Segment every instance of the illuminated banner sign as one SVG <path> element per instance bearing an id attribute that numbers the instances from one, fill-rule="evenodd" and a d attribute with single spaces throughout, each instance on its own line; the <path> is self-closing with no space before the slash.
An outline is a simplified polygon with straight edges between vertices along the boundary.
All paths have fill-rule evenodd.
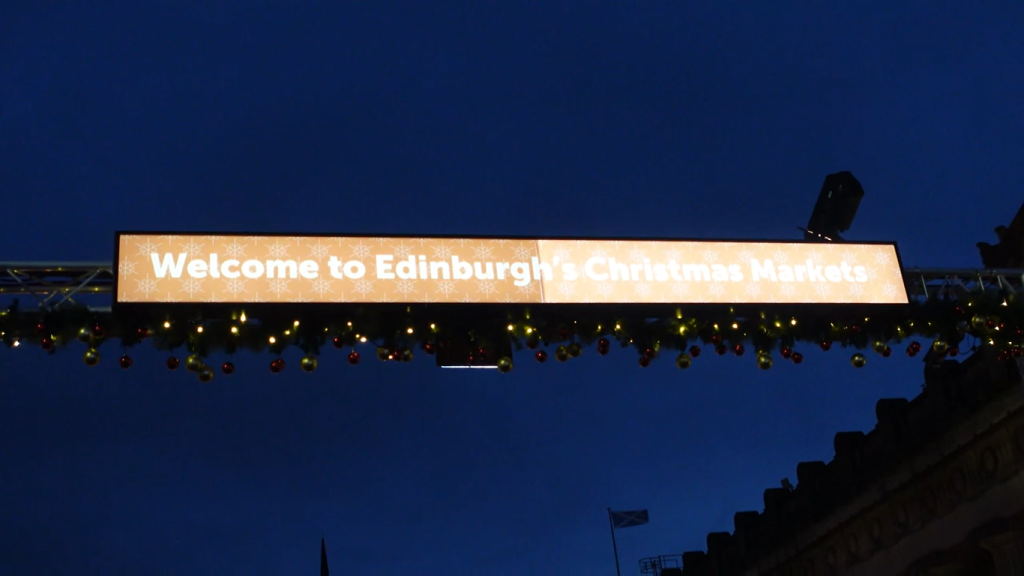
<path id="1" fill-rule="evenodd" d="M 908 301 L 894 244 L 842 244 L 755 242 L 536 239 L 198 235 L 122 234 L 118 236 L 116 301 L 120 303 L 536 303 L 566 304 L 585 303 L 628 304 L 657 303 L 904 304 Z"/>

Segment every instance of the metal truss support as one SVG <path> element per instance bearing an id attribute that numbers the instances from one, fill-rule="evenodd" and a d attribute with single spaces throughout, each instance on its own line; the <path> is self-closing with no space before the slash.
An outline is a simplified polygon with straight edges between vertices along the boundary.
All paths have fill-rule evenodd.
<path id="1" fill-rule="evenodd" d="M 82 305 L 74 297 L 85 295 L 112 295 L 114 280 L 113 264 L 101 262 L 80 262 L 58 263 L 36 262 L 0 262 L 0 295 L 30 295 L 35 299 L 40 309 L 51 310 L 67 305 Z M 904 281 L 910 299 L 920 301 L 930 298 L 946 296 L 962 298 L 973 292 L 984 291 L 998 291 L 1009 294 L 1024 294 L 1024 269 L 998 269 L 994 270 L 976 269 L 912 268 L 904 270 Z"/>
<path id="2" fill-rule="evenodd" d="M 0 262 L 0 295 L 25 295 L 32 296 L 41 310 L 53 310 L 67 305 L 82 306 L 75 300 L 75 296 L 105 294 L 112 294 L 114 275 L 112 263 L 102 262 Z"/>
<path id="3" fill-rule="evenodd" d="M 1007 294 L 1024 294 L 1024 269 L 997 269 L 991 270 L 975 269 L 913 268 L 904 270 L 904 280 L 910 299 L 922 301 L 931 298 L 947 296 L 954 298 L 965 298 L 969 293 L 986 292 L 999 292 Z"/>

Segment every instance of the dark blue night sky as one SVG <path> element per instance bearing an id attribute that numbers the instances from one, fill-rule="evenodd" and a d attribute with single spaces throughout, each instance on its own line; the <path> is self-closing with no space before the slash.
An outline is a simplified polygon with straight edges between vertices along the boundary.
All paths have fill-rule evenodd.
<path id="1" fill-rule="evenodd" d="M 38 0 L 0 6 L 0 261 L 106 260 L 117 229 L 285 232 L 770 238 L 798 239 L 826 173 L 851 169 L 867 190 L 849 239 L 897 241 L 907 266 L 978 267 L 975 241 L 994 241 L 993 226 L 1008 223 L 1020 204 L 1024 149 L 1024 4 L 1017 2 L 807 3 L 579 2 L 57 2 Z M 731 530 L 733 512 L 762 508 L 762 491 L 795 474 L 797 461 L 831 459 L 834 432 L 871 429 L 878 397 L 911 397 L 919 391 L 922 364 L 899 353 L 853 370 L 847 350 L 807 350 L 805 363 L 759 371 L 752 358 L 704 356 L 684 373 L 664 359 L 643 370 L 629 351 L 540 366 L 524 355 L 511 375 L 438 370 L 421 358 L 410 366 L 367 362 L 349 367 L 340 354 L 325 354 L 316 374 L 269 374 L 264 355 L 238 358 L 239 372 L 208 385 L 163 367 L 164 354 L 140 348 L 131 371 L 116 367 L 116 345 L 96 369 L 83 366 L 80 347 L 49 357 L 37 347 L 0 352 L 0 574 L 315 574 L 323 534 L 334 574 L 609 574 L 614 568 L 605 507 L 650 509 L 651 524 L 618 533 L 624 574 L 636 574 L 638 558 L 702 548 L 708 531 Z"/>

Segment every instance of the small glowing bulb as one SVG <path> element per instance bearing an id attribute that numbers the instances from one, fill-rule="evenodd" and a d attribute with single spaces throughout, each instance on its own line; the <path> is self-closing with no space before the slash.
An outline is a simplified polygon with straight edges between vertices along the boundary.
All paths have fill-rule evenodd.
<path id="1" fill-rule="evenodd" d="M 1005 307 L 1006 306 L 1008 306 L 1008 304 L 1006 300 L 1003 300 L 1001 305 Z"/>
<path id="2" fill-rule="evenodd" d="M 533 329 L 529 327 L 525 330 L 527 334 L 531 334 L 533 331 Z"/>
<path id="3" fill-rule="evenodd" d="M 716 322 L 713 326 L 714 330 L 719 330 L 719 326 Z"/>
<path id="4" fill-rule="evenodd" d="M 352 327 L 352 322 L 350 321 L 348 321 L 347 324 L 348 327 Z"/>
<path id="5" fill-rule="evenodd" d="M 270 344 L 272 344 L 276 343 L 276 339 L 274 336 L 270 336 L 268 340 Z"/>
<path id="6" fill-rule="evenodd" d="M 507 327 L 508 331 L 514 331 L 514 326 L 513 324 L 509 324 Z"/>
<path id="7" fill-rule="evenodd" d="M 414 330 L 412 327 L 408 327 L 410 328 L 407 328 L 407 333 L 409 334 L 413 334 Z"/>
<path id="8" fill-rule="evenodd" d="M 197 328 L 197 332 L 200 333 L 204 332 L 203 331 L 203 326 L 198 326 Z"/>
<path id="9" fill-rule="evenodd" d="M 289 330 L 285 330 L 284 333 L 284 335 L 290 335 L 291 331 Z"/>
<path id="10" fill-rule="evenodd" d="M 436 329 L 436 324 L 432 323 L 431 322 L 430 327 L 432 330 Z"/>
<path id="11" fill-rule="evenodd" d="M 359 340 L 361 343 L 365 343 L 367 340 L 367 338 L 365 337 L 360 337 Z"/>
<path id="12" fill-rule="evenodd" d="M 734 329 L 738 329 L 738 323 L 733 322 L 732 327 Z"/>
<path id="13" fill-rule="evenodd" d="M 679 329 L 679 333 L 682 334 L 684 334 L 686 330 L 686 328 L 682 326 Z"/>
<path id="14" fill-rule="evenodd" d="M 794 318 L 792 318 L 790 324 L 794 326 L 797 325 L 797 320 Z"/>
<path id="15" fill-rule="evenodd" d="M 20 340 L 16 339 L 13 342 L 13 346 L 16 347 L 20 346 Z"/>
<path id="16" fill-rule="evenodd" d="M 300 325 L 300 322 L 297 320 L 296 319 L 293 323 L 293 327 L 297 327 L 296 328 Z"/>
<path id="17" fill-rule="evenodd" d="M 781 322 L 777 321 L 774 324 L 776 328 L 781 328 Z"/>
<path id="18" fill-rule="evenodd" d="M 616 323 L 615 328 L 615 330 L 621 330 L 621 325 L 618 323 Z"/>
<path id="19" fill-rule="evenodd" d="M 232 326 L 230 330 L 232 334 L 237 334 L 238 332 L 238 328 L 234 326 Z"/>
<path id="20" fill-rule="evenodd" d="M 162 326 L 166 329 L 170 328 L 171 325 L 169 321 L 165 321 Z"/>
<path id="21" fill-rule="evenodd" d="M 245 323 L 247 319 L 245 314 L 243 311 L 240 316 L 240 321 L 244 323 Z"/>

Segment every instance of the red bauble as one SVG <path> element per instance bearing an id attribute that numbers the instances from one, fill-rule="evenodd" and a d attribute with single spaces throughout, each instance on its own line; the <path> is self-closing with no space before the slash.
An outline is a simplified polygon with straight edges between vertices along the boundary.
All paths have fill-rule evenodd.
<path id="1" fill-rule="evenodd" d="M 890 357 L 892 353 L 892 349 L 888 346 L 887 346 L 880 352 L 881 356 L 886 358 Z"/>
<path id="2" fill-rule="evenodd" d="M 119 364 L 123 369 L 127 369 L 131 367 L 132 363 L 132 360 L 126 353 L 119 358 Z"/>
<path id="3" fill-rule="evenodd" d="M 958 355 L 959 355 L 959 348 L 956 346 L 952 346 L 948 349 L 947 353 L 949 357 L 954 357 Z"/>
<path id="4" fill-rule="evenodd" d="M 529 338 L 526 343 L 527 347 L 531 349 L 535 349 L 539 346 L 539 341 L 535 338 Z"/>
<path id="5" fill-rule="evenodd" d="M 861 328 L 857 325 L 851 325 L 850 328 L 850 332 L 854 334 L 859 334 L 861 330 Z"/>
<path id="6" fill-rule="evenodd" d="M 542 350 L 535 352 L 535 357 L 536 361 L 540 363 L 544 363 L 547 359 L 548 357 L 547 353 L 543 350 Z"/>
<path id="7" fill-rule="evenodd" d="M 725 355 L 727 352 L 727 348 L 725 345 L 720 343 L 715 346 L 715 350 L 716 354 L 720 355 Z"/>
<path id="8" fill-rule="evenodd" d="M 989 319 L 985 321 L 985 325 L 987 329 L 991 330 L 992 329 L 997 325 L 995 321 L 991 319 Z"/>
<path id="9" fill-rule="evenodd" d="M 280 373 L 284 369 L 285 365 L 283 359 L 277 358 L 270 363 L 270 371 L 273 373 Z"/>
<path id="10" fill-rule="evenodd" d="M 41 346 L 45 351 L 50 351 L 54 349 L 54 342 L 49 336 L 41 338 Z"/>
<path id="11" fill-rule="evenodd" d="M 954 313 L 957 315 L 961 316 L 965 314 L 966 310 L 962 305 L 958 304 L 954 306 Z"/>
<path id="12" fill-rule="evenodd" d="M 610 350 L 609 345 L 605 343 L 606 344 L 599 343 L 597 347 L 597 350 L 600 355 L 606 355 L 608 354 Z"/>
<path id="13" fill-rule="evenodd" d="M 572 331 L 570 328 L 566 327 L 562 327 L 558 330 L 560 335 L 563 340 L 568 339 L 572 336 Z"/>
<path id="14" fill-rule="evenodd" d="M 47 331 L 46 326 L 42 323 L 37 323 L 35 328 L 37 333 L 41 335 L 46 333 Z"/>
<path id="15" fill-rule="evenodd" d="M 655 357 L 656 353 L 652 348 L 647 348 L 643 351 L 642 355 L 647 358 L 652 359 Z"/>
<path id="16" fill-rule="evenodd" d="M 430 355 L 434 354 L 435 350 L 435 349 L 434 345 L 430 342 L 425 342 L 422 347 L 425 353 L 429 355 Z"/>
<path id="17" fill-rule="evenodd" d="M 1010 352 L 1006 350 L 1001 350 L 996 358 L 1000 361 L 1009 361 L 1011 357 L 1011 353 Z"/>
<path id="18" fill-rule="evenodd" d="M 104 329 L 100 324 L 96 324 L 93 328 L 92 332 L 94 337 L 98 339 L 101 339 L 105 337 L 106 333 Z"/>
<path id="19" fill-rule="evenodd" d="M 803 359 L 803 355 L 799 352 L 793 352 L 791 356 L 791 359 L 794 364 L 798 364 L 802 363 Z"/>
<path id="20" fill-rule="evenodd" d="M 347 357 L 348 364 L 354 365 L 358 364 L 360 360 L 360 356 L 358 352 L 352 350 Z"/>
<path id="21" fill-rule="evenodd" d="M 345 344 L 341 337 L 334 337 L 332 342 L 334 347 L 337 349 L 339 349 L 343 348 Z"/>
<path id="22" fill-rule="evenodd" d="M 141 327 L 136 329 L 136 336 L 138 340 L 143 340 L 149 336 L 149 331 L 145 328 Z"/>
<path id="23" fill-rule="evenodd" d="M 650 357 L 646 356 L 641 356 L 638 361 L 640 366 L 643 367 L 647 367 L 650 365 L 651 359 Z"/>
<path id="24" fill-rule="evenodd" d="M 785 359 L 790 359 L 793 353 L 791 349 L 788 347 L 782 347 L 780 353 L 781 356 Z"/>
<path id="25" fill-rule="evenodd" d="M 172 356 L 167 359 L 166 364 L 167 368 L 171 370 L 176 370 L 178 367 L 180 362 L 178 358 Z"/>
<path id="26" fill-rule="evenodd" d="M 221 367 L 223 374 L 227 375 L 231 375 L 235 370 L 235 366 L 230 362 L 224 362 Z"/>
<path id="27" fill-rule="evenodd" d="M 823 341 L 820 343 L 820 347 L 822 351 L 827 351 L 831 349 L 832 343 L 829 341 Z"/>
<path id="28" fill-rule="evenodd" d="M 1014 357 L 1021 357 L 1024 352 L 1020 347 L 1013 347 L 1011 350 L 1011 355 Z"/>
<path id="29" fill-rule="evenodd" d="M 735 344 L 733 347 L 733 353 L 737 356 L 742 356 L 745 351 L 745 349 L 742 344 Z"/>
<path id="30" fill-rule="evenodd" d="M 692 359 L 700 356 L 701 352 L 701 348 L 700 347 L 696 345 L 692 345 L 689 349 L 689 353 Z"/>
<path id="31" fill-rule="evenodd" d="M 481 359 L 481 360 L 486 358 L 488 354 L 488 352 L 484 347 L 480 347 L 477 351 L 476 353 L 477 357 Z"/>
<path id="32" fill-rule="evenodd" d="M 722 343 L 722 338 L 720 335 L 714 334 L 716 335 L 712 335 L 710 340 L 713 344 L 717 345 Z"/>

